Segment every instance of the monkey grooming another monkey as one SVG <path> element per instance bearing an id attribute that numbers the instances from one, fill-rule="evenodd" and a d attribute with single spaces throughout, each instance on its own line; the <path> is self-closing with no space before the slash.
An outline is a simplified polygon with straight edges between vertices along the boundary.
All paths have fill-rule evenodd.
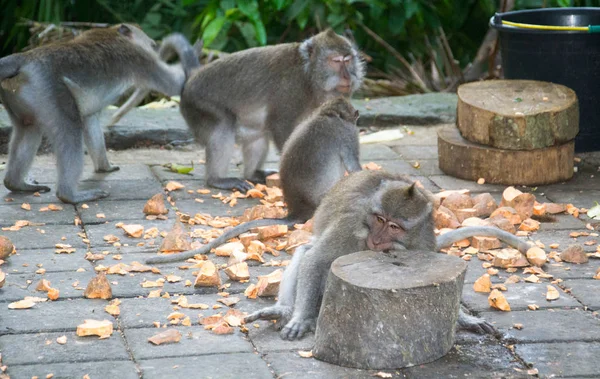
<path id="1" fill-rule="evenodd" d="M 327 100 L 341 95 L 349 97 L 361 84 L 365 69 L 357 51 L 349 40 L 328 29 L 301 43 L 290 43 L 250 49 L 232 54 L 210 63 L 195 71 L 186 83 L 181 98 L 180 110 L 197 141 L 206 148 L 206 184 L 214 188 L 245 191 L 252 187 L 247 181 L 264 183 L 269 173 L 261 169 L 268 151 L 269 139 L 273 138 L 279 151 L 296 126 Z M 228 167 L 237 141 L 241 145 L 244 163 L 243 178 L 227 177 Z"/>
<path id="2" fill-rule="evenodd" d="M 490 227 L 469 227 L 446 233 L 436 240 L 432 213 L 433 205 L 431 193 L 416 186 L 414 182 L 404 176 L 390 174 L 383 171 L 363 171 L 349 176 L 338 182 L 321 202 L 314 216 L 313 237 L 310 243 L 302 246 L 295 251 L 291 262 L 284 272 L 276 304 L 258 311 L 246 317 L 245 321 L 250 322 L 260 319 L 279 319 L 282 326 L 281 337 L 290 340 L 301 338 L 306 332 L 314 330 L 329 269 L 334 260 L 341 256 L 365 250 L 381 251 L 400 250 L 418 250 L 435 251 L 467 237 L 483 235 L 496 237 L 512 245 L 518 245 L 522 252 L 531 246 L 503 230 Z M 458 323 L 461 327 L 481 333 L 493 333 L 495 328 L 484 320 L 467 314 L 461 306 Z"/>
<path id="3" fill-rule="evenodd" d="M 57 159 L 58 179 L 56 196 L 64 202 L 73 203 L 96 200 L 108 196 L 108 192 L 98 189 L 80 191 L 77 187 L 83 168 L 83 140 L 86 145 L 97 172 L 111 172 L 119 169 L 110 164 L 107 158 L 103 132 L 99 122 L 99 114 L 104 107 L 111 104 L 127 89 L 133 86 L 159 91 L 167 95 L 180 95 L 186 77 L 180 67 L 171 66 L 160 60 L 154 49 L 156 43 L 138 28 L 127 23 L 104 29 L 92 29 L 67 42 L 60 42 L 9 56 L 0 59 L 0 98 L 8 113 L 13 125 L 8 162 L 4 183 L 10 191 L 47 192 L 50 188 L 25 181 L 26 176 L 42 139 L 42 134 L 47 136 L 53 146 Z M 192 50 L 177 51 L 184 66 L 192 66 L 197 58 Z"/>
<path id="4" fill-rule="evenodd" d="M 221 236 L 200 248 L 183 253 L 152 258 L 146 261 L 149 264 L 164 263 L 185 260 L 197 254 L 207 254 L 212 249 L 239 235 L 257 227 L 284 224 L 290 226 L 305 222 L 312 217 L 320 202 L 331 188 L 348 172 L 360 171 L 358 130 L 355 125 L 359 114 L 345 97 L 339 97 L 325 103 L 310 117 L 295 129 L 283 148 L 280 165 L 280 174 L 282 190 L 288 209 L 288 216 L 283 219 L 261 219 L 244 223 L 224 232 Z"/>

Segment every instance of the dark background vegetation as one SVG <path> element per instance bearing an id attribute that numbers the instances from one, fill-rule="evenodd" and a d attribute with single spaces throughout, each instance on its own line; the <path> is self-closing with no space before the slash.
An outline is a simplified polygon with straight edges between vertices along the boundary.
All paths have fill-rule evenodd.
<path id="1" fill-rule="evenodd" d="M 417 92 L 443 89 L 473 61 L 488 31 L 489 18 L 497 11 L 509 7 L 515 9 L 574 6 L 600 6 L 600 0 L 327 0 L 127 0 L 0 0 L 0 57 L 20 51 L 30 44 L 30 26 L 24 25 L 23 20 L 55 24 L 73 21 L 103 23 L 133 22 L 139 24 L 150 37 L 159 39 L 174 31 L 181 32 L 193 41 L 197 38 L 203 38 L 207 48 L 230 52 L 261 45 L 303 40 L 328 26 L 340 33 L 351 29 L 358 45 L 368 57 L 371 78 L 401 81 L 401 86 L 413 85 Z"/>

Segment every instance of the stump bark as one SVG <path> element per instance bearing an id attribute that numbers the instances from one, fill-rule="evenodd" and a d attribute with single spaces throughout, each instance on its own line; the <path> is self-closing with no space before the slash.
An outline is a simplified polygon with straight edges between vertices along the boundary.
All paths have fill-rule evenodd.
<path id="1" fill-rule="evenodd" d="M 386 369 L 407 367 L 432 361 L 446 354 L 453 345 L 462 289 L 467 265 L 463 260 L 448 255 L 418 251 L 387 253 L 367 251 L 346 255 L 335 260 L 331 267 L 317 324 L 313 353 L 316 358 L 333 364 L 364 369 Z"/>
<path id="2" fill-rule="evenodd" d="M 544 148 L 565 143 L 574 139 L 579 130 L 579 110 L 577 98 L 574 91 L 564 86 L 547 82 L 524 80 L 495 80 L 474 82 L 462 85 L 458 88 L 457 125 L 463 137 L 469 141 L 501 149 L 518 150 L 528 150 Z"/>
<path id="3" fill-rule="evenodd" d="M 487 183 L 510 185 L 538 185 L 549 184 L 568 180 L 573 176 L 574 141 L 542 149 L 519 151 L 494 148 L 473 143 L 461 137 L 457 129 L 453 127 L 447 127 L 438 131 L 438 142 L 439 168 L 447 174 L 460 178 L 475 181 L 483 177 Z"/>

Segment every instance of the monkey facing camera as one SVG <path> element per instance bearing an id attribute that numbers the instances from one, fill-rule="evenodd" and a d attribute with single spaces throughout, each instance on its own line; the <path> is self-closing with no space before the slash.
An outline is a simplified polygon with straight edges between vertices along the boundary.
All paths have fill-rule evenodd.
<path id="1" fill-rule="evenodd" d="M 263 183 L 271 172 L 261 169 L 267 155 L 271 135 L 278 150 L 281 150 L 297 125 L 328 100 L 340 96 L 349 97 L 361 84 L 364 73 L 364 65 L 351 41 L 328 29 L 301 43 L 290 43 L 249 49 L 226 56 L 195 70 L 186 83 L 181 96 L 180 110 L 197 141 L 206 148 L 206 184 L 214 188 L 246 191 L 252 187 L 247 181 Z M 236 141 L 241 145 L 244 163 L 243 178 L 226 177 Z"/>
<path id="2" fill-rule="evenodd" d="M 161 60 L 155 50 L 156 43 L 138 28 L 132 25 L 122 24 L 106 28 L 88 30 L 69 42 L 59 42 L 39 47 L 23 53 L 14 54 L 0 59 L 0 97 L 13 125 L 4 184 L 10 191 L 31 192 L 49 192 L 49 187 L 27 182 L 26 177 L 44 134 L 50 140 L 56 156 L 58 174 L 56 196 L 65 203 L 75 203 L 103 198 L 110 194 L 100 189 L 78 190 L 78 182 L 83 170 L 83 144 L 84 142 L 97 172 L 111 172 L 119 169 L 110 164 L 107 157 L 103 132 L 99 122 L 99 115 L 102 109 L 116 101 L 121 94 L 131 87 L 154 90 L 170 96 L 180 94 L 187 76 L 181 66 L 169 65 Z M 193 51 L 177 50 L 179 57 L 196 57 Z M 188 45 L 179 45 L 186 49 Z"/>
<path id="3" fill-rule="evenodd" d="M 466 227 L 449 232 L 436 238 L 434 231 L 433 212 L 433 196 L 406 176 L 392 174 L 381 171 L 361 171 L 348 176 L 338 182 L 324 198 L 315 212 L 312 241 L 296 250 L 290 263 L 284 272 L 276 304 L 258 311 L 246 317 L 246 323 L 261 319 L 277 319 L 282 327 L 281 338 L 291 340 L 298 339 L 310 331 L 314 331 L 328 273 L 331 265 L 337 258 L 363 250 L 386 251 L 404 250 L 415 251 L 433 251 L 450 246 L 455 242 L 472 236 L 486 236 L 495 237 L 525 252 L 530 248 L 530 244 L 509 233 L 493 227 Z M 462 307 L 458 319 L 458 326 L 480 333 L 494 333 L 494 328 L 484 320 L 468 314 Z"/>

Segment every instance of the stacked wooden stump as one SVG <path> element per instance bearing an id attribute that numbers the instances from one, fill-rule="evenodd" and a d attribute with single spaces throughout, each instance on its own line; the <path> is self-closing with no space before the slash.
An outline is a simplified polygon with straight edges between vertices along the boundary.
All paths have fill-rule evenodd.
<path id="1" fill-rule="evenodd" d="M 539 185 L 560 182 L 570 179 L 573 174 L 574 139 L 579 130 L 579 111 L 577 98 L 574 91 L 564 86 L 546 82 L 522 80 L 497 80 L 470 83 L 460 86 L 458 90 L 457 127 L 447 127 L 438 131 L 439 168 L 446 173 L 459 178 L 476 181 L 482 178 L 488 183 L 511 185 Z"/>

